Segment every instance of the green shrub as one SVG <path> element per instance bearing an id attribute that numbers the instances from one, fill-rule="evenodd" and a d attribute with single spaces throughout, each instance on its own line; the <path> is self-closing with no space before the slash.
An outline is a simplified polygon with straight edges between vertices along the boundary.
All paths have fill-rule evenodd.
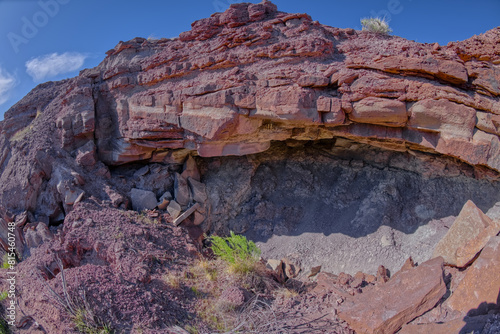
<path id="1" fill-rule="evenodd" d="M 211 237 L 212 249 L 215 255 L 219 257 L 230 265 L 231 269 L 236 273 L 248 273 L 260 259 L 261 250 L 257 247 L 253 241 L 247 240 L 245 236 L 237 235 L 231 231 L 229 237 L 221 237 L 215 236 Z"/>
<path id="2" fill-rule="evenodd" d="M 376 17 L 378 18 L 366 18 L 361 20 L 361 23 L 363 27 L 362 30 L 386 35 L 391 33 L 393 29 L 390 29 L 388 24 L 385 20 L 384 18 L 380 18 Z"/>
<path id="3" fill-rule="evenodd" d="M 213 236 L 211 239 L 212 245 L 211 247 L 215 254 L 226 262 L 233 264 L 238 261 L 259 260 L 261 251 L 254 242 L 247 240 L 245 236 L 237 235 L 231 230 L 229 237 L 223 237 Z"/>

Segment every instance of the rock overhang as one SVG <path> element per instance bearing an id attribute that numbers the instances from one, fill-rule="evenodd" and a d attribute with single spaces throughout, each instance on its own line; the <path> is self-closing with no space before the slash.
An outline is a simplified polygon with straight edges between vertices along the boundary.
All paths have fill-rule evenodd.
<path id="1" fill-rule="evenodd" d="M 83 70 L 77 78 L 40 85 L 8 111 L 0 127 L 2 131 L 0 161 L 4 169 L 4 191 L 4 205 L 19 210 L 34 210 L 41 185 L 51 178 L 50 163 L 62 160 L 93 172 L 98 177 L 110 178 L 109 167 L 135 163 L 182 163 L 189 154 L 209 157 L 249 155 L 269 150 L 273 142 L 286 142 L 292 145 L 299 142 L 348 140 L 400 152 L 423 153 L 458 159 L 496 179 L 499 169 L 500 99 L 498 90 L 500 58 L 500 28 L 445 46 L 422 44 L 396 37 L 329 27 L 312 20 L 308 15 L 281 13 L 270 2 L 258 4 L 235 4 L 227 11 L 193 23 L 191 30 L 173 39 L 150 40 L 141 38 L 119 43 L 96 68 Z M 26 176 L 29 199 L 15 200 L 17 186 L 8 182 L 8 175 L 15 175 L 17 161 L 34 161 L 17 174 Z"/>
<path id="2" fill-rule="evenodd" d="M 296 140 L 316 140 L 341 137 L 392 147 L 395 141 L 408 150 L 417 150 L 455 157 L 467 163 L 499 170 L 498 153 L 499 142 L 496 119 L 500 112 L 498 84 L 500 80 L 498 48 L 500 28 L 465 41 L 442 46 L 422 44 L 395 37 L 324 26 L 304 14 L 280 13 L 270 1 L 259 4 L 234 4 L 225 12 L 194 22 L 190 31 L 181 34 L 179 38 L 154 41 L 138 38 L 118 44 L 98 67 L 81 73 L 92 80 L 96 105 L 96 141 L 100 157 L 106 164 L 115 165 L 136 161 L 169 162 L 173 150 L 187 150 L 201 156 L 242 155 L 261 152 L 267 149 L 271 141 Z M 476 49 L 478 40 L 482 42 L 485 53 L 481 56 Z"/>

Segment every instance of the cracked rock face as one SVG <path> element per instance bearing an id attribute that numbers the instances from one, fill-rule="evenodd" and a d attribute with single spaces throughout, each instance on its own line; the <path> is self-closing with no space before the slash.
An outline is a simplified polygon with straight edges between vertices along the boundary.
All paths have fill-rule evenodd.
<path id="1" fill-rule="evenodd" d="M 499 170 L 497 116 L 500 112 L 499 96 L 500 62 L 499 54 L 500 30 L 495 29 L 465 41 L 438 48 L 394 37 L 385 37 L 349 29 L 338 29 L 322 25 L 305 14 L 280 13 L 272 3 L 232 5 L 228 11 L 194 22 L 190 31 L 181 34 L 179 38 L 150 41 L 140 38 L 118 44 L 98 67 L 82 71 L 76 90 L 66 100 L 71 111 L 77 111 L 73 116 L 65 115 L 58 123 L 65 145 L 76 145 L 90 133 L 94 133 L 100 159 L 108 165 L 117 165 L 136 161 L 151 162 L 171 162 L 176 160 L 172 153 L 183 149 L 195 152 L 203 157 L 253 154 L 267 150 L 271 141 L 332 139 L 339 136 L 405 150 L 410 149 L 452 156 L 468 163 Z"/>

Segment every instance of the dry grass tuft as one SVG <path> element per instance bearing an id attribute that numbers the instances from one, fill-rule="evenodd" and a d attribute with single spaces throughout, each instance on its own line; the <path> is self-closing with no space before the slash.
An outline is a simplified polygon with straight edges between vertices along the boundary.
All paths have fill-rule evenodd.
<path id="1" fill-rule="evenodd" d="M 38 274 L 39 279 L 41 280 L 51 296 L 58 306 L 66 312 L 70 317 L 77 331 L 86 334 L 107 334 L 112 333 L 111 327 L 102 320 L 94 311 L 88 300 L 85 291 L 81 290 L 76 294 L 69 292 L 64 273 L 64 268 L 60 258 L 56 256 L 56 262 L 59 268 L 61 275 L 61 279 L 63 290 L 62 296 L 54 291 L 46 281 Z"/>
<path id="2" fill-rule="evenodd" d="M 383 18 L 379 18 L 378 17 L 374 18 L 366 18 L 361 20 L 362 28 L 362 30 L 376 33 L 386 35 L 390 34 L 393 30 L 389 28 L 389 26 L 388 22 Z"/>

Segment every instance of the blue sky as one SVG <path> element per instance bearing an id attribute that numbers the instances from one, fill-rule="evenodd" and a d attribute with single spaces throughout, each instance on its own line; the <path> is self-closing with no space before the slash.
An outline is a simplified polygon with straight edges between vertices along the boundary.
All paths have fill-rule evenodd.
<path id="1" fill-rule="evenodd" d="M 0 0 L 0 121 L 5 111 L 39 83 L 76 76 L 81 69 L 94 67 L 104 59 L 106 51 L 112 48 L 121 40 L 125 41 L 137 37 L 174 37 L 189 29 L 194 20 L 210 16 L 214 12 L 225 10 L 232 3 L 244 1 L 230 0 L 186 0 L 182 1 L 160 0 L 144 0 L 140 1 L 114 0 Z M 435 43 L 446 44 L 450 41 L 462 40 L 481 33 L 500 25 L 500 0 L 309 0 L 273 0 L 279 10 L 292 13 L 305 12 L 321 23 L 336 27 L 361 29 L 360 18 L 374 16 L 385 16 L 396 35 L 423 43 Z M 257 3 L 261 0 L 247 0 L 246 2 Z"/>

